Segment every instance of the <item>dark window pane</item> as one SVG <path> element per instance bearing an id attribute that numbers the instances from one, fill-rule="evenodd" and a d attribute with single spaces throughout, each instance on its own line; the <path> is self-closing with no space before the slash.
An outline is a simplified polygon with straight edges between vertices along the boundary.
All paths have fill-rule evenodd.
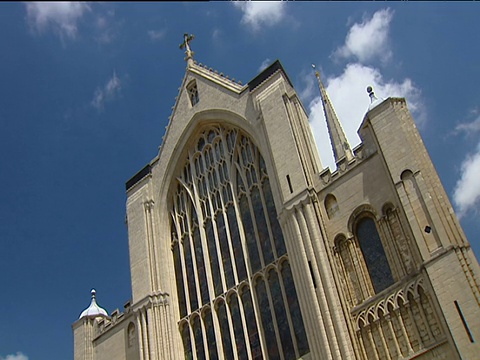
<path id="1" fill-rule="evenodd" d="M 181 318 L 185 317 L 187 313 L 185 295 L 183 278 L 181 261 L 178 241 L 174 243 L 173 250 L 174 264 L 176 280 L 177 293 L 179 306 L 180 316 Z"/>
<path id="2" fill-rule="evenodd" d="M 224 353 L 224 359 L 234 359 L 232 346 L 230 333 L 226 310 L 225 303 L 221 303 L 217 309 L 218 319 L 220 324 L 222 337 L 222 341 Z"/>
<path id="3" fill-rule="evenodd" d="M 249 258 L 251 267 L 253 272 L 259 271 L 261 267 L 261 264 L 258 252 L 257 243 L 252 221 L 251 216 L 250 210 L 246 196 L 242 196 L 240 199 L 240 208 L 243 225 L 245 233 L 246 241 L 249 254 Z"/>
<path id="4" fill-rule="evenodd" d="M 219 237 L 219 242 L 222 258 L 224 273 L 227 285 L 227 288 L 231 288 L 235 283 L 231 261 L 227 236 L 223 213 L 219 212 L 216 218 L 218 235 Z"/>
<path id="5" fill-rule="evenodd" d="M 222 291 L 222 285 L 220 273 L 220 268 L 219 266 L 215 240 L 213 229 L 212 221 L 208 218 L 206 221 L 206 231 L 207 241 L 210 258 L 210 263 L 212 272 L 214 287 L 215 295 L 218 296 Z"/>
<path id="6" fill-rule="evenodd" d="M 371 279 L 374 288 L 376 293 L 380 292 L 394 283 L 393 277 L 391 271 L 388 261 L 375 224 L 372 218 L 367 217 L 360 220 L 357 226 L 357 233 L 358 239 Z"/>
<path id="7" fill-rule="evenodd" d="M 208 309 L 205 313 L 204 318 L 204 322 L 206 331 L 208 346 L 209 356 L 209 360 L 216 360 L 218 359 L 218 355 L 216 343 L 215 333 L 213 325 L 212 312 Z"/>
<path id="8" fill-rule="evenodd" d="M 274 202 L 269 181 L 267 177 L 263 184 L 263 191 L 265 198 L 268 216 L 274 239 L 274 243 L 276 248 L 277 255 L 280 257 L 286 253 L 286 249 L 283 235 L 282 230 L 278 221 L 277 217 L 277 213 Z"/>
<path id="9" fill-rule="evenodd" d="M 195 224 L 193 235 L 193 239 L 195 250 L 197 269 L 198 276 L 200 289 L 201 293 L 202 304 L 206 304 L 209 300 L 208 286 L 206 276 L 206 271 L 204 261 L 203 249 L 202 246 L 199 229 L 197 224 Z"/>
<path id="10" fill-rule="evenodd" d="M 238 299 L 236 295 L 232 295 L 229 301 L 229 305 L 233 324 L 234 328 L 235 340 L 238 357 L 241 360 L 248 359 L 247 351 L 245 341 L 243 329 L 242 321 L 239 308 Z"/>
<path id="11" fill-rule="evenodd" d="M 267 346 L 267 350 L 270 360 L 280 359 L 280 355 L 278 349 L 278 345 L 276 339 L 273 321 L 269 302 L 264 281 L 261 278 L 256 285 L 256 293 L 260 310 L 263 327 L 264 331 L 265 341 Z"/>
<path id="12" fill-rule="evenodd" d="M 282 265 L 281 276 L 282 276 L 289 310 L 291 319 L 293 324 L 299 355 L 302 356 L 309 352 L 309 347 L 306 335 L 302 316 L 298 302 L 297 294 L 293 280 L 291 271 L 290 266 L 288 262 L 284 262 Z"/>
<path id="13" fill-rule="evenodd" d="M 277 324 L 277 326 L 282 344 L 283 351 L 285 360 L 293 360 L 296 358 L 291 336 L 290 329 L 288 322 L 284 303 L 278 276 L 275 270 L 269 270 L 269 277 L 268 281 L 269 285 L 275 313 Z"/>
<path id="14" fill-rule="evenodd" d="M 238 226 L 235 210 L 233 205 L 229 205 L 227 209 L 227 213 L 230 230 L 230 232 L 234 254 L 237 271 L 238 281 L 240 282 L 246 279 L 247 275 L 240 236 Z"/>
<path id="15" fill-rule="evenodd" d="M 241 295 L 245 317 L 247 323 L 247 327 L 248 335 L 252 356 L 254 360 L 259 360 L 263 359 L 261 347 L 254 311 L 250 290 L 245 287 Z"/>
<path id="16" fill-rule="evenodd" d="M 200 360 L 204 360 L 205 358 L 204 344 L 203 341 L 201 324 L 199 316 L 196 316 L 193 321 L 193 329 L 195 342 L 197 359 Z"/>
<path id="17" fill-rule="evenodd" d="M 181 331 L 185 357 L 186 360 L 190 360 L 193 359 L 193 355 L 192 351 L 190 333 L 188 324 L 184 324 Z"/>
<path id="18" fill-rule="evenodd" d="M 184 237 L 183 245 L 184 251 L 184 256 L 186 268 L 187 276 L 188 288 L 190 301 L 191 311 L 198 309 L 198 303 L 196 287 L 194 271 L 191 251 L 190 246 L 190 240 L 188 235 Z"/>
<path id="19" fill-rule="evenodd" d="M 265 217 L 264 210 L 259 190 L 257 187 L 254 187 L 251 192 L 251 196 L 253 209 L 255 214 L 256 221 L 258 234 L 263 254 L 264 261 L 265 265 L 272 263 L 274 259 L 267 225 Z"/>

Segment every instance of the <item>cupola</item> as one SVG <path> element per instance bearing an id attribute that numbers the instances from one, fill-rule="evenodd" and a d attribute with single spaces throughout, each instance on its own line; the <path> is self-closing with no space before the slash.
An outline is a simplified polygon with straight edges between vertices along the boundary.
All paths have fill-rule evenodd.
<path id="1" fill-rule="evenodd" d="M 89 307 L 82 312 L 79 318 L 80 319 L 87 317 L 93 318 L 100 317 L 108 317 L 108 315 L 107 311 L 99 306 L 96 302 L 96 290 L 92 288 L 91 293 L 91 302 Z"/>

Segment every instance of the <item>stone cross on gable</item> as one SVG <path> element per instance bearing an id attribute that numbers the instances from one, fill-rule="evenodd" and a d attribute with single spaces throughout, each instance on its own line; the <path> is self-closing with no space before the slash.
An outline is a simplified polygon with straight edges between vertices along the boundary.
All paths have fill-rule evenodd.
<path id="1" fill-rule="evenodd" d="M 193 34 L 188 35 L 188 33 L 185 33 L 184 36 L 184 42 L 179 45 L 180 49 L 184 49 L 185 47 L 186 51 L 185 52 L 186 56 L 185 60 L 187 61 L 193 58 L 193 56 L 194 52 L 192 51 L 191 50 L 189 45 L 191 41 L 195 38 Z"/>

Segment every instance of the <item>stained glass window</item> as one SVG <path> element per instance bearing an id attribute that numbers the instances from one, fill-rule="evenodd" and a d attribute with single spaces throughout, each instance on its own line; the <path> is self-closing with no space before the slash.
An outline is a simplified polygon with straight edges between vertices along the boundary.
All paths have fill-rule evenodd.
<path id="1" fill-rule="evenodd" d="M 391 271 L 383 246 L 376 227 L 375 223 L 371 217 L 364 217 L 359 222 L 356 229 L 359 242 L 372 283 L 376 293 L 377 293 L 385 289 L 394 283 L 393 277 Z"/>
<path id="2" fill-rule="evenodd" d="M 209 359 L 226 358 L 248 359 L 250 354 L 252 359 L 295 359 L 309 352 L 304 326 L 291 273 L 283 234 L 279 224 L 266 163 L 259 151 L 250 138 L 237 129 L 215 124 L 199 134 L 197 139 L 193 139 L 194 147 L 186 154 L 185 164 L 178 172 L 171 199 L 172 227 L 172 250 L 175 269 L 180 321 L 184 324 L 180 329 L 187 359 L 192 358 L 192 347 L 198 359 L 205 358 L 207 352 Z M 265 279 L 264 274 L 267 266 L 271 269 Z M 213 304 L 217 304 L 215 312 L 209 309 Z M 283 264 L 281 272 L 277 265 L 279 261 Z M 223 354 L 217 353 L 217 349 L 223 349 Z M 209 344 L 203 343 L 205 337 Z M 186 321 L 192 315 L 192 321 Z M 197 309 L 202 315 L 198 316 Z"/>

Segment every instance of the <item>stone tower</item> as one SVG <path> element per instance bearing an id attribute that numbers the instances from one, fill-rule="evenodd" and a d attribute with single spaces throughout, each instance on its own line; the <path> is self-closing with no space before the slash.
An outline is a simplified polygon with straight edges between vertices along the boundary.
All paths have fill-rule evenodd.
<path id="1" fill-rule="evenodd" d="M 473 359 L 480 349 L 475 340 L 480 338 L 478 263 L 460 226 L 403 98 L 376 99 L 369 89 L 373 101 L 358 130 L 362 143 L 351 150 L 318 72 L 317 78 L 336 160 L 337 170 L 323 169 L 304 108 L 281 63 L 276 61 L 245 85 L 194 61 L 190 43 L 194 37 L 185 33 L 186 71 L 160 150 L 153 160 L 126 183 L 132 296 L 122 313 L 116 310 L 109 316 L 82 317 L 74 324 L 75 360 L 240 359 L 456 359 Z"/>

